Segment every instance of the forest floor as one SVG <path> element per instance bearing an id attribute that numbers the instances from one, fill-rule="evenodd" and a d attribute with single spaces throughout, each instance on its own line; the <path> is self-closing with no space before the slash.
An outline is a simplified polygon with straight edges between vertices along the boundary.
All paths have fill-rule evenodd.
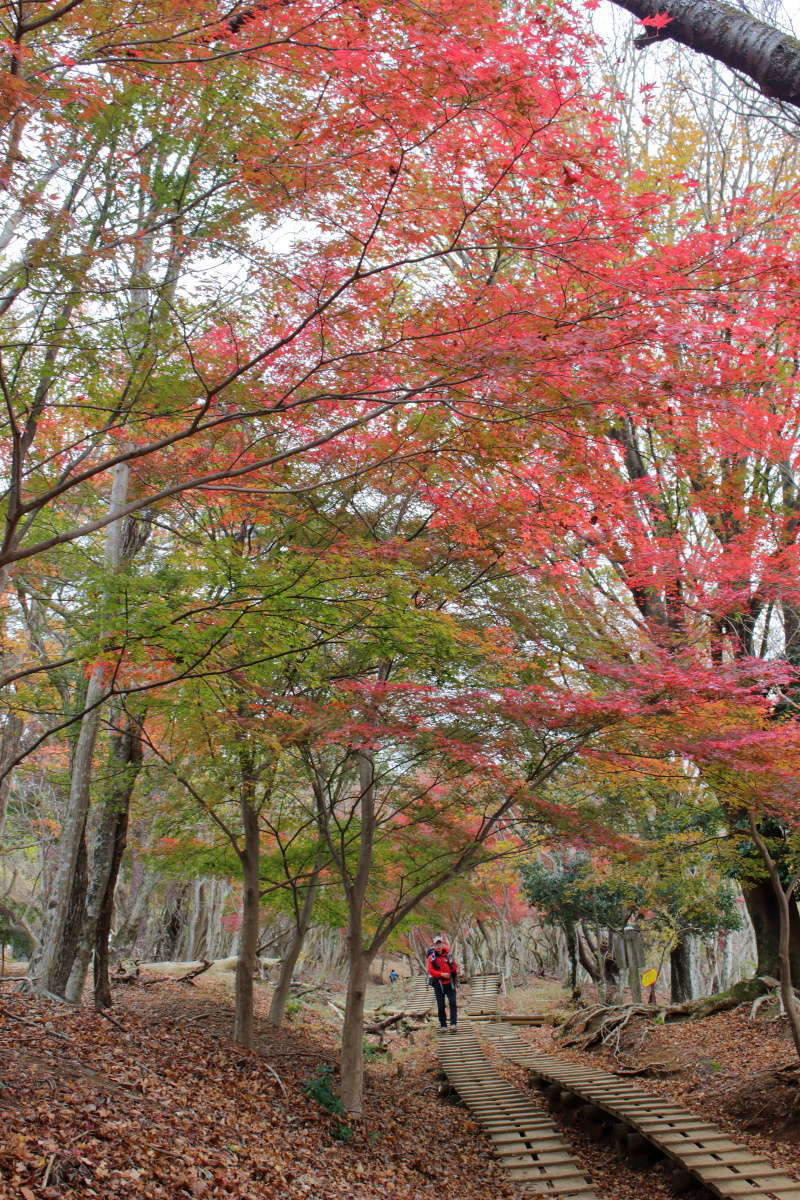
<path id="1" fill-rule="evenodd" d="M 304 1089 L 315 1077 L 324 1099 L 324 1067 L 336 1068 L 339 1027 L 303 1008 L 284 1029 L 275 1030 L 264 1021 L 270 991 L 258 986 L 257 1048 L 249 1053 L 231 1045 L 231 994 L 228 986 L 198 979 L 195 986 L 174 982 L 116 987 L 112 1023 L 87 1006 L 78 1010 L 53 1002 L 28 1000 L 5 989 L 0 1002 L 0 1198 L 6 1200 L 80 1200 L 91 1197 L 201 1198 L 256 1200 L 441 1200 L 443 1191 L 462 1200 L 508 1200 L 515 1194 L 504 1182 L 487 1143 L 465 1109 L 438 1100 L 433 1032 L 420 1032 L 393 1057 L 368 1064 L 365 1121 L 352 1122 L 325 1111 Z"/>
<path id="2" fill-rule="evenodd" d="M 199 979 L 192 986 L 175 982 L 117 987 L 111 1021 L 91 1011 L 3 993 L 0 1003 L 0 1196 L 4 1200 L 83 1200 L 90 1197 L 122 1197 L 274 1200 L 440 1200 L 443 1191 L 462 1200 L 508 1200 L 515 1195 L 492 1158 L 488 1143 L 466 1110 L 438 1099 L 433 1026 L 410 1039 L 393 1038 L 391 1055 L 368 1064 L 367 1116 L 361 1123 L 328 1112 L 307 1090 L 310 1085 L 324 1101 L 326 1067 L 335 1072 L 339 1028 L 319 1011 L 303 1008 L 283 1030 L 273 1030 L 263 1019 L 270 992 L 258 986 L 257 1049 L 247 1053 L 230 1044 L 231 989 Z M 746 1008 L 697 1022 L 633 1027 L 619 1053 L 560 1049 L 551 1026 L 520 1030 L 534 1045 L 613 1070 L 635 1071 L 642 1086 L 671 1097 L 718 1123 L 733 1137 L 792 1173 L 800 1174 L 800 1123 L 793 1113 L 798 1097 L 796 1082 L 773 1071 L 796 1061 L 784 1022 L 749 1021 Z M 593 1144 L 572 1128 L 564 1133 L 601 1195 L 610 1200 L 665 1200 L 673 1195 L 657 1168 L 643 1178 L 618 1161 L 612 1148 Z M 551 1008 L 561 999 L 559 987 L 540 983 L 504 1001 L 513 1010 Z M 527 1073 L 505 1062 L 503 1069 L 525 1088 Z"/>

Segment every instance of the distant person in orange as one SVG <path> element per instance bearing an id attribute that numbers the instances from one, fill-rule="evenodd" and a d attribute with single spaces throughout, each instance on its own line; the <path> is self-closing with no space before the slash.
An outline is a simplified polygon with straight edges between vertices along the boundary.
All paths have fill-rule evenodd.
<path id="1" fill-rule="evenodd" d="M 450 1029 L 454 1032 L 457 1026 L 457 1011 L 456 990 L 458 979 L 458 967 L 450 952 L 445 938 L 439 937 L 434 940 L 433 953 L 429 953 L 426 960 L 428 974 L 435 992 L 440 1029 L 447 1029 L 447 1021 L 445 999 L 449 1006 Z"/>

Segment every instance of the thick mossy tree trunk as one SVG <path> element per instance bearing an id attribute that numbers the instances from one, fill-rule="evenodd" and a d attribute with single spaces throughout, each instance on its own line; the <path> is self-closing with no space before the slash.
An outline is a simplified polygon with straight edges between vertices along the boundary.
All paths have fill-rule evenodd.
<path id="1" fill-rule="evenodd" d="M 679 939 L 670 953 L 670 997 L 672 1004 L 683 1003 L 693 999 L 692 959 L 692 947 L 687 937 L 679 935 Z"/>
<path id="2" fill-rule="evenodd" d="M 577 931 L 574 922 L 565 922 L 563 926 L 568 959 L 568 978 L 570 991 L 574 998 L 577 993 L 577 981 L 578 959 Z"/>
<path id="3" fill-rule="evenodd" d="M 784 887 L 778 867 L 772 856 L 765 840 L 760 834 L 755 816 L 752 812 L 748 814 L 752 836 L 767 870 L 780 916 L 780 933 L 778 959 L 781 1000 L 788 1019 L 796 1052 L 800 1055 L 800 1011 L 793 985 L 790 953 L 791 939 L 790 913 L 796 910 L 793 894 L 800 880 L 796 874 Z"/>
<path id="4" fill-rule="evenodd" d="M 769 878 L 742 884 L 742 888 L 745 904 L 753 926 L 756 944 L 757 956 L 756 974 L 778 978 L 780 967 L 780 907 Z M 800 916 L 794 896 L 789 900 L 789 958 L 794 985 L 800 988 Z"/>
<path id="5" fill-rule="evenodd" d="M 624 949 L 625 964 L 627 972 L 628 983 L 633 1003 L 640 1004 L 642 1000 L 641 975 L 645 960 L 641 932 L 636 924 L 628 924 L 624 927 L 622 937 Z"/>

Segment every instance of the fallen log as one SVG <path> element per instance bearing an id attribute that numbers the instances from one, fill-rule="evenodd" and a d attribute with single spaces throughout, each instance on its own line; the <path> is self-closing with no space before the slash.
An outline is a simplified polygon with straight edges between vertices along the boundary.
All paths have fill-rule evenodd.
<path id="1" fill-rule="evenodd" d="M 377 1022 L 374 1022 L 366 1026 L 364 1031 L 368 1034 L 381 1034 L 393 1026 L 404 1020 L 420 1020 L 427 1015 L 427 1012 L 400 1012 Z"/>
<path id="2" fill-rule="evenodd" d="M 147 987 L 164 982 L 170 982 L 187 983 L 194 987 L 193 980 L 210 969 L 214 966 L 214 961 L 202 960 L 201 964 L 195 966 L 186 973 L 178 977 L 167 975 L 143 981 L 142 986 Z"/>

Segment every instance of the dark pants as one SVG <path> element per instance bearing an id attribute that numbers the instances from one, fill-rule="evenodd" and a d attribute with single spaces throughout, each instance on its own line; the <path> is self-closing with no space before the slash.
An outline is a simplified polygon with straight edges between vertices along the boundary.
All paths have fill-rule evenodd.
<path id="1" fill-rule="evenodd" d="M 433 983 L 437 1006 L 438 1016 L 440 1027 L 445 1028 L 447 1024 L 445 1005 L 445 996 L 449 1003 L 450 1025 L 455 1027 L 457 1020 L 456 987 L 452 982 L 444 983 L 435 979 Z"/>

